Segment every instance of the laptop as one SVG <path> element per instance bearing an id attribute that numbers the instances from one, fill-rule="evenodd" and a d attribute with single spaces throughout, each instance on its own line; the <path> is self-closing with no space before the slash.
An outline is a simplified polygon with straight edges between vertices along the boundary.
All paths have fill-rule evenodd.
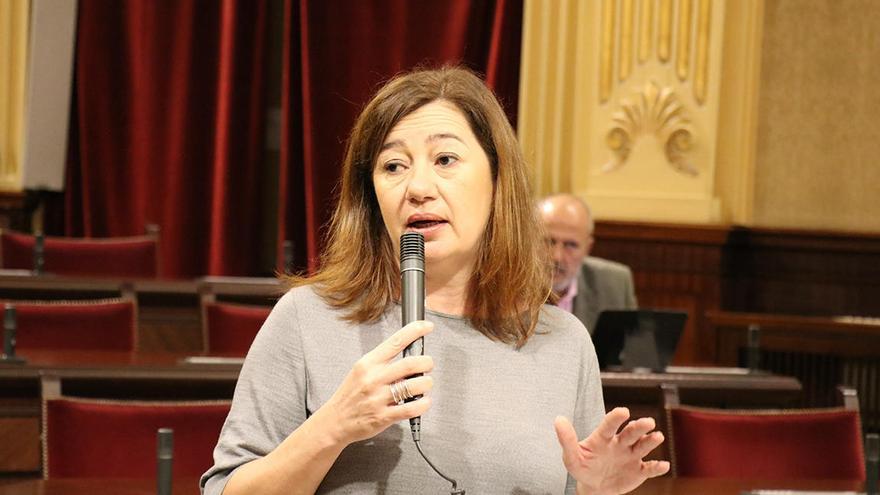
<path id="1" fill-rule="evenodd" d="M 592 338 L 601 370 L 649 370 L 663 373 L 674 355 L 687 319 L 687 312 L 640 309 L 638 310 L 609 310 L 600 312 Z"/>

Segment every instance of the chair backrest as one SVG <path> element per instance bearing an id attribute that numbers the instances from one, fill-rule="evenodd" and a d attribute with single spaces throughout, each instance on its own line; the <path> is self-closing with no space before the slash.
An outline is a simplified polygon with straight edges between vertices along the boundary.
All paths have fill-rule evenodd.
<path id="1" fill-rule="evenodd" d="M 156 476 L 157 462 L 157 429 L 166 427 L 174 429 L 173 476 L 196 477 L 205 472 L 213 463 L 212 452 L 230 407 L 230 401 L 152 402 L 65 398 L 43 400 L 43 474 L 45 479 L 64 478 L 148 478 Z"/>
<path id="2" fill-rule="evenodd" d="M 678 403 L 677 388 L 673 386 L 664 386 L 669 447 L 671 452 L 673 473 L 677 476 L 720 478 L 787 479 L 815 478 L 865 480 L 865 467 L 858 405 L 853 388 L 843 391 L 846 400 L 844 407 L 815 409 L 769 410 L 728 410 L 683 406 Z"/>
<path id="3" fill-rule="evenodd" d="M 204 347 L 206 352 L 211 353 L 229 354 L 245 356 L 254 338 L 271 311 L 272 307 L 214 302 L 203 299 L 202 308 Z"/>
<path id="4" fill-rule="evenodd" d="M 130 278 L 155 278 L 158 274 L 158 234 L 154 233 L 142 236 L 103 238 L 44 237 L 43 270 L 47 273 L 71 276 L 121 277 Z M 33 269 L 35 236 L 28 234 L 3 230 L 0 234 L 0 267 L 7 269 Z"/>
<path id="5" fill-rule="evenodd" d="M 126 298 L 114 299 L 63 301 L 5 301 L 15 308 L 17 325 L 16 342 L 18 350 L 36 349 L 99 350 L 128 351 L 135 350 L 137 345 L 137 304 L 135 300 Z"/>

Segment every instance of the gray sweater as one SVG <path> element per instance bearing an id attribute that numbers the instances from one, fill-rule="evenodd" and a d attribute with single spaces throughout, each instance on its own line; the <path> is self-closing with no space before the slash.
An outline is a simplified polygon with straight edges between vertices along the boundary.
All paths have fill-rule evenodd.
<path id="1" fill-rule="evenodd" d="M 434 357 L 432 407 L 422 418 L 421 443 L 429 458 L 441 471 L 457 480 L 469 495 L 492 494 L 556 494 L 573 491 L 573 483 L 567 477 L 552 424 L 558 414 L 572 419 L 581 439 L 598 425 L 605 412 L 595 351 L 584 327 L 574 316 L 553 306 L 543 307 L 536 334 L 520 349 L 493 341 L 479 333 L 463 318 L 427 311 L 426 319 L 435 323 L 435 330 L 425 338 L 425 353 Z M 290 291 L 278 302 L 253 343 L 240 373 L 231 410 L 214 451 L 214 465 L 200 479 L 204 494 L 220 495 L 234 469 L 271 451 L 330 398 L 350 370 L 354 362 L 400 328 L 400 305 L 391 306 L 377 322 L 356 325 L 342 320 L 340 311 L 328 307 L 307 285 Z M 451 485 L 433 472 L 415 450 L 407 421 L 390 427 L 372 439 L 347 446 L 324 479 L 317 493 L 448 494 Z"/>

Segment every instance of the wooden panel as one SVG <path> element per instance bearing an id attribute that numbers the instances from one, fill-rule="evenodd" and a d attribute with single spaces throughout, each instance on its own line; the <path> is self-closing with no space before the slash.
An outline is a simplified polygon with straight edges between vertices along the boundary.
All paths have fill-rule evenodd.
<path id="1" fill-rule="evenodd" d="M 761 312 L 806 315 L 847 315 L 880 316 L 880 235 L 791 230 L 747 229 L 740 228 L 733 232 L 727 249 L 730 262 L 727 285 L 729 289 L 723 305 L 724 309 L 747 312 Z"/>
<path id="2" fill-rule="evenodd" d="M 596 224 L 594 255 L 625 263 L 632 268 L 640 306 L 688 311 L 689 318 L 675 364 L 700 364 L 714 362 L 715 340 L 703 315 L 706 311 L 725 310 L 744 312 L 824 316 L 845 315 L 880 316 L 880 235 L 723 226 L 696 226 L 637 222 L 601 221 Z"/>
<path id="3" fill-rule="evenodd" d="M 0 229 L 8 229 L 20 231 L 30 231 L 31 215 L 37 205 L 37 199 L 35 195 L 20 192 L 0 191 Z"/>
<path id="4" fill-rule="evenodd" d="M 4 471 L 23 472 L 32 472 L 41 470 L 40 439 L 40 417 L 0 417 L 0 436 L 3 440 L 0 444 L 0 464 Z"/>
<path id="5" fill-rule="evenodd" d="M 597 222 L 595 235 L 596 239 L 593 255 L 625 263 L 633 270 L 636 293 L 641 308 L 674 309 L 688 312 L 688 321 L 673 362 L 680 365 L 709 363 L 706 350 L 709 344 L 701 341 L 701 331 L 704 326 L 703 317 L 704 311 L 720 308 L 722 280 L 723 250 L 729 235 L 730 228 L 712 226 L 706 227 L 624 222 Z"/>
<path id="6" fill-rule="evenodd" d="M 139 308 L 139 350 L 143 352 L 166 352 L 197 353 L 202 350 L 201 321 L 198 296 L 194 294 L 182 294 L 162 295 L 138 294 Z"/>

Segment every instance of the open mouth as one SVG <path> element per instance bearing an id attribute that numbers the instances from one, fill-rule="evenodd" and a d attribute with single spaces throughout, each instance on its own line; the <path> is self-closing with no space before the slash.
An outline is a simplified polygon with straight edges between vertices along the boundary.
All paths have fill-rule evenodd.
<path id="1" fill-rule="evenodd" d="M 447 223 L 446 221 L 440 220 L 418 220 L 407 224 L 407 229 L 418 230 L 429 229 Z"/>

